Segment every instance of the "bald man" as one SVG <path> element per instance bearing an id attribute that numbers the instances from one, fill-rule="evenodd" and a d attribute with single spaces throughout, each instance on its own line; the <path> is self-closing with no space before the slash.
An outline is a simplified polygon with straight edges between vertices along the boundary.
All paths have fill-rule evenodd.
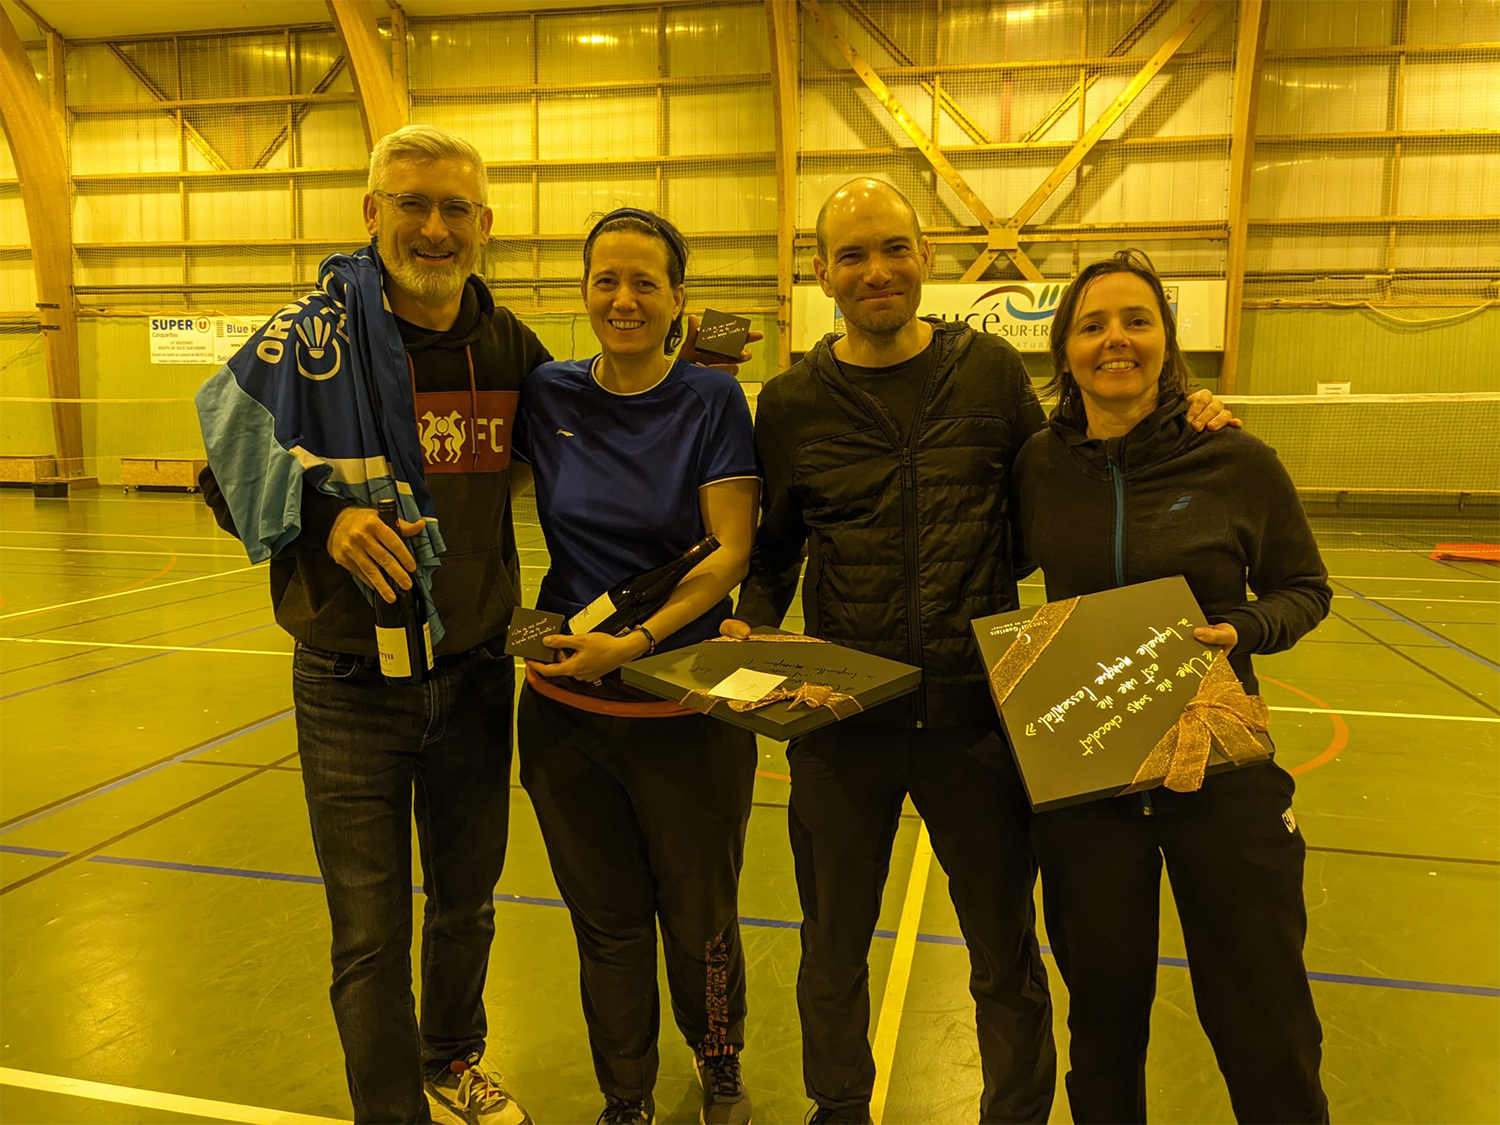
<path id="1" fill-rule="evenodd" d="M 967 326 L 916 316 L 933 255 L 911 203 L 888 184 L 859 178 L 835 191 L 818 214 L 815 272 L 841 312 L 846 332 L 827 336 L 760 394 L 755 436 L 764 477 L 764 514 L 736 616 L 747 625 L 780 624 L 794 596 L 805 543 L 808 555 L 803 600 L 806 633 L 923 668 L 919 692 L 795 740 L 788 749 L 792 787 L 788 821 L 804 920 L 797 994 L 803 1033 L 804 1076 L 815 1122 L 869 1122 L 875 1067 L 869 1043 L 868 955 L 903 800 L 909 794 L 927 826 L 969 949 L 983 1079 L 980 1122 L 1046 1122 L 1052 1100 L 1056 1065 L 1049 995 L 1034 926 L 1035 863 L 1028 840 L 1029 807 L 995 713 L 969 631 L 971 619 L 1017 609 L 1016 571 L 1007 516 L 1011 466 L 1019 449 L 1045 422 L 1020 356 L 1008 343 Z M 1203 390 L 1194 418 L 1215 415 Z"/>
<path id="2" fill-rule="evenodd" d="M 1018 600 L 1006 518 L 1010 468 L 1020 447 L 1045 421 L 1020 357 L 1008 343 L 968 327 L 916 316 L 933 257 L 910 202 L 888 184 L 858 179 L 836 190 L 818 214 L 815 274 L 842 312 L 845 334 L 828 336 L 786 373 L 767 383 L 759 401 L 755 436 L 764 474 L 764 516 L 736 615 L 749 625 L 780 624 L 794 596 L 804 543 L 809 549 L 803 596 L 806 633 L 923 668 L 919 692 L 795 740 L 787 749 L 792 780 L 789 826 L 804 921 L 797 995 L 803 1034 L 804 1079 L 816 1122 L 868 1122 L 876 1069 L 869 1043 L 868 955 L 903 801 L 909 793 L 927 826 L 969 946 L 984 1085 L 980 1121 L 1045 1122 L 1051 1105 L 1056 1065 L 1045 971 L 1034 931 L 1032 895 L 1036 869 L 1027 838 L 1028 808 L 967 632 L 971 618 L 1015 609 Z"/>

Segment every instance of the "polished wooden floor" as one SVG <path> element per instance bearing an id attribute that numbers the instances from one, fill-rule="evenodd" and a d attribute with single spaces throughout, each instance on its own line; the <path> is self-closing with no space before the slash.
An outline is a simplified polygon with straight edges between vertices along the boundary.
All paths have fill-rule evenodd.
<path id="1" fill-rule="evenodd" d="M 102 491 L 69 500 L 34 500 L 28 491 L 0 493 L 0 1113 L 3 1122 L 288 1121 L 349 1116 L 340 1054 L 327 1001 L 329 931 L 298 777 L 288 671 L 291 642 L 271 621 L 264 568 L 251 568 L 195 497 Z M 1430 561 L 1422 548 L 1326 552 L 1337 590 L 1332 617 L 1292 652 L 1259 661 L 1282 762 L 1298 774 L 1297 816 L 1309 843 L 1307 961 L 1326 1034 L 1324 1077 L 1336 1121 L 1495 1122 L 1500 1109 L 1500 567 Z M 903 820 L 871 964 L 874 999 L 894 1035 L 885 1122 L 973 1121 L 980 1085 L 965 953 L 936 863 L 921 878 L 918 819 Z M 489 980 L 490 1054 L 540 1123 L 592 1121 L 599 1110 L 579 1008 L 572 938 L 525 794 L 517 786 Z M 800 1121 L 805 1111 L 794 1003 L 798 912 L 785 830 L 785 762 L 779 745 L 765 742 L 742 895 L 752 1007 L 745 1071 L 760 1122 Z M 1195 1016 L 1179 931 L 1167 896 L 1150 1066 L 1152 1119 L 1167 1122 L 1231 1121 L 1227 1098 Z M 696 1121 L 698 1097 L 687 1048 L 665 1033 L 657 1119 Z M 540 530 L 522 517 L 527 599 L 546 568 Z M 1066 1049 L 1066 993 L 1054 972 L 1059 1049 Z M 886 994 L 893 961 L 908 983 Z M 1052 1120 L 1069 1120 L 1061 1089 Z"/>

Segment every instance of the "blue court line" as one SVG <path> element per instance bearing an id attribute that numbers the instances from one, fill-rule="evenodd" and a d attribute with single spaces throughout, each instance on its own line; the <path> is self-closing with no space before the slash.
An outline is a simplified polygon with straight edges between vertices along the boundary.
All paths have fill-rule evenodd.
<path id="1" fill-rule="evenodd" d="M 1445 646 L 1466 656 L 1493 671 L 1500 672 L 1500 665 L 1432 630 L 1421 623 L 1354 590 L 1343 583 L 1339 583 L 1350 595 L 1361 602 L 1379 610 L 1394 619 L 1415 629 Z"/>
<path id="2" fill-rule="evenodd" d="M 267 623 L 212 638 L 175 650 L 157 653 L 41 685 L 0 696 L 0 701 L 9 700 L 24 695 L 108 672 L 112 672 L 137 664 L 177 654 L 184 650 L 202 646 L 270 627 L 275 623 Z M 25 670 L 18 668 L 11 671 L 20 671 Z"/>
<path id="3" fill-rule="evenodd" d="M 117 779 L 109 784 L 81 794 L 73 799 L 42 810 L 32 815 L 0 828 L 0 837 L 121 787 L 232 741 L 242 736 L 262 729 L 293 715 L 293 708 L 288 709 L 204 744 L 184 751 L 177 755 Z"/>
<path id="4" fill-rule="evenodd" d="M 95 855 L 84 862 L 121 866 L 314 885 L 323 885 L 323 879 L 317 876 L 139 858 Z M 1475 996 L 1500 999 L 1500 987 L 1469 985 L 1333 973 L 1310 970 L 1306 973 L 1310 980 L 1349 985 Z M 554 898 L 497 893 L 492 896 L 496 902 L 563 909 L 566 903 Z M 788 930 L 801 929 L 797 921 L 741 916 L 741 924 L 749 927 Z M 0 852 L 48 858 L 63 858 L 68 852 L 0 844 Z M 924 943 L 955 946 L 967 945 L 961 936 L 919 933 L 916 940 Z M 1186 969 L 1187 959 L 1175 957 L 1158 957 L 1158 965 Z M 896 938 L 895 931 L 877 929 L 872 936 L 888 940 Z M 1050 946 L 1041 945 L 1043 954 L 1053 956 Z M 421 893 L 420 886 L 412 886 L 413 894 Z"/>
<path id="5" fill-rule="evenodd" d="M 92 856 L 87 862 L 99 863 L 129 867 L 157 869 L 226 876 L 240 878 L 250 878 L 313 885 L 323 885 L 322 877 L 305 875 L 156 860 L 106 856 Z M 8 846 L 0 845 L 0 851 L 13 850 Z"/>
<path id="6" fill-rule="evenodd" d="M 1335 973 L 1306 970 L 1307 979 L 1325 982 L 1384 988 L 1412 990 L 1500 998 L 1500 988 Z M 966 946 L 964 938 L 952 935 L 918 934 L 918 941 L 936 944 Z M 1158 965 L 1182 968 L 1186 968 L 1190 965 L 1186 958 L 1163 956 L 1158 958 Z M 1048 956 L 1055 956 L 1049 945 L 1041 944 L 1041 951 Z"/>

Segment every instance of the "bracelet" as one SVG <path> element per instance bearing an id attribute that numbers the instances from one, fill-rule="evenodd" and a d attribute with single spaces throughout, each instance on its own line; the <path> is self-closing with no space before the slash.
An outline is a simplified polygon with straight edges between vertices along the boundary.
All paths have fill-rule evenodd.
<path id="1" fill-rule="evenodd" d="M 648 649 L 645 655 L 649 656 L 653 654 L 657 646 L 656 639 L 643 623 L 635 627 L 645 635 L 648 641 Z"/>

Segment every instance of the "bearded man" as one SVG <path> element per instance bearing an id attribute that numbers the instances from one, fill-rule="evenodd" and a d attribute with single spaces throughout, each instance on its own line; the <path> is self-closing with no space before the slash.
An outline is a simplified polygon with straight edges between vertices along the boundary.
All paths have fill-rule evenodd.
<path id="1" fill-rule="evenodd" d="M 356 254 L 331 256 L 320 269 L 320 291 L 283 309 L 198 393 L 209 464 L 199 481 L 220 525 L 243 540 L 253 561 L 268 557 L 276 621 L 297 640 L 292 677 L 299 751 L 315 849 L 332 920 L 332 1002 L 357 1122 L 457 1122 L 516 1125 L 530 1118 L 480 1061 L 487 1031 L 482 996 L 494 927 L 493 895 L 507 847 L 514 669 L 502 639 L 519 592 L 519 565 L 511 517 L 509 435 L 523 378 L 551 356 L 531 331 L 495 302 L 474 268 L 492 226 L 484 163 L 471 144 L 430 126 L 413 125 L 383 138 L 374 149 L 362 216 L 373 243 Z M 428 682 L 388 683 L 377 660 L 374 610 L 350 574 L 387 602 L 419 580 L 433 610 L 435 661 Z M 412 901 L 410 840 L 413 808 L 424 877 L 420 1017 L 411 990 Z M 383 495 L 397 497 L 404 515 L 397 534 L 380 521 L 372 502 Z M 383 428 L 385 440 L 359 444 Z"/>

